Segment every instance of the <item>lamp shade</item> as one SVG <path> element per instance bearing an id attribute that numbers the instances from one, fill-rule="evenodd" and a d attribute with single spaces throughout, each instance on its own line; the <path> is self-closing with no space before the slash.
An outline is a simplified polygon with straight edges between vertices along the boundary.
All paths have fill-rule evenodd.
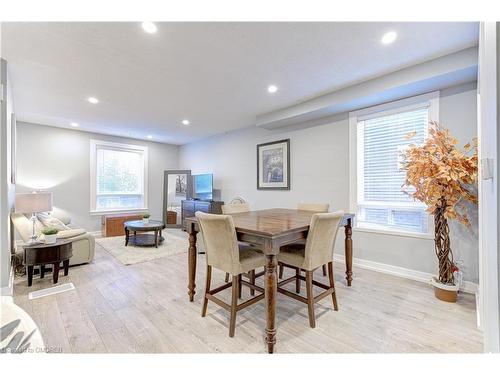
<path id="1" fill-rule="evenodd" d="M 28 213 L 47 212 L 52 210 L 52 193 L 48 192 L 40 192 L 38 193 L 24 193 L 16 194 L 15 199 L 15 211 L 19 213 Z"/>

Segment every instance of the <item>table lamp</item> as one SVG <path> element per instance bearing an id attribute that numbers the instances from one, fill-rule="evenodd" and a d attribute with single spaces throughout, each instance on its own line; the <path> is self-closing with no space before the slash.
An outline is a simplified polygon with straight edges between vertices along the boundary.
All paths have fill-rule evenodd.
<path id="1" fill-rule="evenodd" d="M 48 192 L 34 192 L 32 193 L 22 193 L 16 194 L 15 199 L 15 211 L 18 213 L 28 214 L 31 213 L 32 229 L 32 235 L 29 241 L 29 243 L 35 242 L 37 238 L 35 231 L 36 213 L 43 212 L 48 212 L 52 210 L 52 193 Z"/>

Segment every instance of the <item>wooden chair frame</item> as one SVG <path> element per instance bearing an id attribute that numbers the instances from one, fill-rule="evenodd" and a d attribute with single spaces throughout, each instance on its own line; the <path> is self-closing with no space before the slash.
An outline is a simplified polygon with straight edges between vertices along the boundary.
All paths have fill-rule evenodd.
<path id="1" fill-rule="evenodd" d="M 264 267 L 263 271 L 256 273 L 255 270 L 253 270 L 247 273 L 243 273 L 242 276 L 244 276 L 248 278 L 250 283 L 254 285 L 255 285 L 255 280 L 259 277 L 264 275 L 265 273 L 265 269 Z M 229 281 L 230 274 L 226 272 L 225 277 L 225 282 L 228 283 Z M 255 290 L 251 288 L 250 293 L 253 297 L 255 293 Z"/>
<path id="2" fill-rule="evenodd" d="M 212 266 L 207 266 L 205 294 L 202 309 L 201 316 L 204 317 L 206 316 L 209 300 L 230 312 L 230 317 L 229 336 L 234 337 L 237 312 L 244 308 L 248 307 L 261 300 L 264 299 L 265 294 L 264 289 L 256 285 L 255 284 L 255 269 L 248 273 L 254 275 L 254 281 L 248 282 L 246 280 L 242 280 L 242 274 L 232 277 L 232 282 L 226 283 L 214 289 L 210 289 L 212 269 Z M 255 290 L 256 290 L 262 293 L 239 304 L 237 299 L 241 299 L 242 289 L 243 284 L 244 285 L 250 288 L 251 293 L 255 294 Z M 230 305 L 215 296 L 216 294 L 232 286 L 232 296 Z"/>
<path id="3" fill-rule="evenodd" d="M 308 305 L 308 313 L 310 326 L 315 329 L 315 319 L 314 304 L 326 297 L 331 295 L 334 308 L 335 311 L 338 311 L 338 307 L 334 282 L 333 269 L 333 265 L 332 261 L 327 264 L 329 280 L 329 286 L 319 282 L 313 279 L 313 271 L 304 270 L 306 274 L 305 278 L 301 273 L 302 269 L 280 262 L 279 265 L 285 267 L 293 269 L 296 271 L 295 276 L 290 277 L 278 283 L 278 292 L 304 303 Z M 295 280 L 296 286 L 296 294 L 281 287 Z M 300 296 L 300 281 L 306 281 L 306 297 Z M 326 290 L 315 297 L 313 294 L 313 285 Z"/>

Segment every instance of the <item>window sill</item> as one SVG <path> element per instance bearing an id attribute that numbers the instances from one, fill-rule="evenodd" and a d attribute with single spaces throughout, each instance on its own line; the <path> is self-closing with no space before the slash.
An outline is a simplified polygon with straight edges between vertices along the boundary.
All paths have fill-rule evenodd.
<path id="1" fill-rule="evenodd" d="M 371 233 L 394 236 L 405 237 L 418 238 L 428 240 L 434 240 L 434 236 L 428 232 L 428 234 L 424 233 L 418 233 L 403 231 L 394 230 L 377 228 L 365 227 L 360 227 L 358 226 L 353 228 L 353 231 Z"/>
<path id="2" fill-rule="evenodd" d="M 138 209 L 128 209 L 108 210 L 91 210 L 90 213 L 91 216 L 100 216 L 110 214 L 132 213 L 144 213 L 148 211 L 148 208 L 142 208 Z"/>

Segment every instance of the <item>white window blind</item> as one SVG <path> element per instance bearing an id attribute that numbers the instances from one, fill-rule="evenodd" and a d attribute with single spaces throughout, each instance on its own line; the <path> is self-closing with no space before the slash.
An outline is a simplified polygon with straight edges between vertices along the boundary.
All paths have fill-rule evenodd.
<path id="1" fill-rule="evenodd" d="M 146 208 L 146 179 L 147 149 L 137 146 L 105 142 L 93 141 L 91 144 L 91 152 L 92 194 L 91 211 L 115 211 Z"/>
<path id="2" fill-rule="evenodd" d="M 409 196 L 403 193 L 401 189 L 405 179 L 405 171 L 401 169 L 401 152 L 409 145 L 422 143 L 427 136 L 429 117 L 429 109 L 427 105 L 409 110 L 393 113 L 381 113 L 358 119 L 357 127 L 358 157 L 358 222 L 359 226 L 379 227 L 421 233 L 428 233 L 428 215 L 425 211 L 426 207 Z M 409 140 L 405 136 L 411 132 L 415 132 L 415 136 Z"/>

